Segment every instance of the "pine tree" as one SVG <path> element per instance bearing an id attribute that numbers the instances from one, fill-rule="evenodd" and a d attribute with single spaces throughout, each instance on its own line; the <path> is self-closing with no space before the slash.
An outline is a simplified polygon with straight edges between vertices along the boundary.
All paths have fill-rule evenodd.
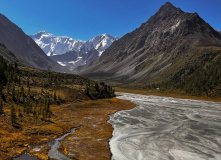
<path id="1" fill-rule="evenodd" d="M 57 99 L 56 90 L 54 93 L 54 99 L 56 102 Z"/>
<path id="2" fill-rule="evenodd" d="M 27 82 L 27 87 L 29 88 L 30 87 L 29 80 Z"/>
<path id="3" fill-rule="evenodd" d="M 25 102 L 23 105 L 23 113 L 27 113 L 27 106 Z"/>
<path id="4" fill-rule="evenodd" d="M 47 99 L 46 104 L 46 118 L 50 118 L 51 114 L 51 112 L 49 103 L 49 99 Z"/>
<path id="5" fill-rule="evenodd" d="M 99 91 L 99 86 L 97 82 L 95 84 L 95 88 L 98 93 Z"/>
<path id="6" fill-rule="evenodd" d="M 19 107 L 18 112 L 18 117 L 20 117 L 20 118 L 24 116 L 22 114 L 20 109 Z"/>
<path id="7" fill-rule="evenodd" d="M 6 86 L 7 90 L 8 94 L 10 90 L 10 86 L 9 81 Z"/>
<path id="8" fill-rule="evenodd" d="M 43 94 L 44 93 L 43 88 L 41 90 L 41 94 Z"/>
<path id="9" fill-rule="evenodd" d="M 28 91 L 28 95 L 30 96 L 31 91 L 29 86 Z"/>
<path id="10" fill-rule="evenodd" d="M 60 94 L 58 94 L 58 100 L 61 101 L 62 101 L 61 96 L 60 98 Z"/>
<path id="11" fill-rule="evenodd" d="M 32 105 L 29 100 L 28 102 L 27 100 L 27 111 L 28 115 L 30 113 L 32 113 Z"/>
<path id="12" fill-rule="evenodd" d="M 11 122 L 12 126 L 14 126 L 16 122 L 16 112 L 13 104 L 11 107 L 10 114 Z"/>
<path id="13" fill-rule="evenodd" d="M 115 89 L 113 89 L 112 92 L 112 96 L 115 96 Z"/>
<path id="14" fill-rule="evenodd" d="M 87 95 L 89 95 L 89 88 L 90 87 L 86 86 L 85 93 Z"/>
<path id="15" fill-rule="evenodd" d="M 0 92 L 0 98 L 4 101 L 6 101 L 6 98 L 3 92 Z"/>
<path id="16" fill-rule="evenodd" d="M 24 88 L 25 87 L 21 86 L 21 92 L 20 90 L 21 97 L 24 97 Z"/>
<path id="17" fill-rule="evenodd" d="M 32 113 L 33 111 L 33 115 L 34 117 L 36 123 L 38 118 L 36 108 L 35 106 L 33 110 Z"/>
<path id="18" fill-rule="evenodd" d="M 4 114 L 3 107 L 3 103 L 1 99 L 0 102 L 0 115 L 3 115 Z"/>
<path id="19" fill-rule="evenodd" d="M 18 65 L 15 61 L 14 66 L 14 68 L 17 70 L 18 69 Z"/>
<path id="20" fill-rule="evenodd" d="M 43 118 L 44 120 L 48 118 L 50 118 L 51 114 L 50 106 L 49 103 L 49 99 L 45 99 L 44 102 L 43 116 Z"/>
<path id="21" fill-rule="evenodd" d="M 15 103 L 16 100 L 15 95 L 15 88 L 13 84 L 12 93 L 12 99 Z"/>

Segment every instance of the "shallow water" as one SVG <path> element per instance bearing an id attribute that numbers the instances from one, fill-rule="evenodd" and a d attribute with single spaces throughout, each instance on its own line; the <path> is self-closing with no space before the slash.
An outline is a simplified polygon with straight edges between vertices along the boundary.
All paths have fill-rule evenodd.
<path id="1" fill-rule="evenodd" d="M 65 137 L 75 132 L 76 128 L 72 128 L 74 129 L 71 129 L 71 132 L 64 135 L 56 139 L 55 140 L 53 145 L 52 145 L 50 150 L 49 151 L 48 156 L 53 159 L 60 160 L 70 160 L 67 156 L 59 152 L 58 149 L 59 148 L 61 144 L 60 145 L 60 140 L 64 139 Z"/>
<path id="2" fill-rule="evenodd" d="M 110 146 L 112 154 L 112 160 L 188 160 L 221 160 L 221 103 L 173 98 L 167 97 L 151 96 L 123 93 L 117 93 L 123 95 L 118 97 L 120 99 L 129 100 L 139 105 L 135 109 L 119 111 L 112 115 L 110 117 L 109 123 L 111 123 L 114 129 L 113 136 L 110 140 Z"/>
<path id="3" fill-rule="evenodd" d="M 14 160 L 37 160 L 39 159 L 33 156 L 27 155 L 29 154 L 25 154 L 17 158 L 14 158 Z"/>

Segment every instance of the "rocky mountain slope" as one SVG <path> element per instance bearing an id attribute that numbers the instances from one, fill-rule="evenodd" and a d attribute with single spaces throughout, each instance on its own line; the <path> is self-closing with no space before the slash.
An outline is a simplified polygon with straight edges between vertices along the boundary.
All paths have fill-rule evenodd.
<path id="1" fill-rule="evenodd" d="M 98 58 L 117 38 L 111 36 L 107 34 L 103 34 L 95 37 L 92 39 L 85 42 L 80 40 L 75 40 L 71 38 L 67 37 L 57 37 L 52 34 L 50 34 L 45 31 L 41 31 L 34 35 L 30 35 L 30 36 L 44 51 L 51 58 L 56 61 L 60 64 L 64 66 L 66 66 L 70 69 L 75 67 L 84 65 L 93 60 Z"/>
<path id="2" fill-rule="evenodd" d="M 4 15 L 0 14 L 0 43 L 4 44 L 16 57 L 25 61 L 31 66 L 37 68 L 44 69 L 48 69 L 49 67 L 54 70 L 59 71 L 64 71 L 64 68 L 57 63 L 55 62 L 45 55 L 41 48 L 28 36 L 16 25 L 13 23 L 7 18 Z"/>
<path id="3" fill-rule="evenodd" d="M 29 65 L 24 61 L 21 60 L 23 59 L 20 59 L 13 54 L 4 44 L 0 43 L 0 61 L 4 60 L 3 59 L 7 61 L 7 62 L 20 64 L 21 65 Z"/>
<path id="4" fill-rule="evenodd" d="M 147 22 L 142 24 L 141 26 L 130 33 L 127 34 L 117 41 L 114 42 L 102 55 L 99 59 L 94 61 L 83 67 L 79 67 L 75 71 L 85 76 L 104 81 L 107 81 L 124 84 L 137 88 L 144 88 L 150 85 L 157 84 L 161 84 L 167 82 L 175 77 L 179 79 L 186 74 L 193 72 L 196 67 L 200 64 L 203 65 L 210 59 L 204 59 L 209 55 L 214 57 L 220 54 L 221 48 L 221 35 L 216 31 L 196 13 L 188 13 L 184 12 L 179 8 L 174 7 L 171 3 L 168 2 L 159 9 L 157 13 L 152 16 Z M 210 55 L 210 50 L 218 50 Z M 178 75 L 181 71 L 185 74 Z"/>

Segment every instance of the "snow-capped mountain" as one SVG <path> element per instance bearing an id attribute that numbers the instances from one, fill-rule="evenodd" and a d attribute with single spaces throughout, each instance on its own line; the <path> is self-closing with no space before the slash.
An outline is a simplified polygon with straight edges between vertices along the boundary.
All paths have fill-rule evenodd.
<path id="1" fill-rule="evenodd" d="M 85 42 L 80 40 L 75 40 L 71 38 L 67 37 L 57 37 L 52 34 L 45 32 L 47 31 L 42 31 L 40 32 L 39 32 L 34 35 L 30 35 L 30 36 L 43 50 L 48 56 L 63 66 L 67 66 L 70 69 L 75 68 L 75 67 L 84 65 L 97 58 L 101 56 L 104 51 L 115 41 L 117 40 L 117 38 L 107 34 L 103 34 L 95 37 Z"/>
<path id="2" fill-rule="evenodd" d="M 97 36 L 94 38 L 85 42 L 82 46 L 81 49 L 81 51 L 87 52 L 91 50 L 92 49 L 96 49 L 99 53 L 99 57 L 116 39 L 117 41 L 117 38 L 107 34 L 103 34 L 98 36 Z"/>
<path id="3" fill-rule="evenodd" d="M 41 31 L 33 35 L 30 35 L 30 36 L 47 55 L 50 56 L 63 54 L 70 51 L 80 51 L 81 46 L 86 42 L 79 40 L 75 40 L 71 38 L 63 36 L 58 36 L 60 37 L 55 36 L 52 34 L 48 33 L 45 31 Z"/>

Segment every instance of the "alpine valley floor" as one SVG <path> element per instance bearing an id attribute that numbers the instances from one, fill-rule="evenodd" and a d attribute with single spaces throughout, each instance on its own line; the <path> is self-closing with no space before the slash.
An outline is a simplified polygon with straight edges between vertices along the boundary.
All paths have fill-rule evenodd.
<path id="1" fill-rule="evenodd" d="M 64 139 L 60 140 L 61 145 L 58 151 L 62 154 L 69 159 L 90 160 L 103 160 L 111 158 L 111 154 L 109 146 L 109 140 L 112 136 L 113 127 L 107 121 L 109 118 L 108 114 L 112 114 L 119 110 L 130 109 L 137 106 L 129 101 L 121 100 L 117 98 L 113 98 L 111 99 L 104 99 L 75 103 L 58 106 L 52 106 L 51 109 L 54 115 L 50 120 L 54 122 L 52 125 L 42 128 L 42 132 L 48 133 L 43 135 L 38 135 L 40 140 L 33 145 L 27 143 L 27 148 L 22 148 L 20 153 L 29 154 L 38 157 L 38 159 L 43 160 L 51 159 L 48 153 L 50 150 L 50 146 L 52 146 L 54 142 L 54 139 L 59 137 L 62 135 L 62 128 L 66 127 L 66 129 L 63 133 L 67 133 L 71 131 L 71 128 L 76 128 L 74 132 L 67 135 Z M 27 138 L 31 139 L 31 137 L 36 135 L 27 134 L 23 135 L 21 132 L 20 136 L 22 135 L 23 139 Z M 54 131 L 57 131 L 57 136 L 56 133 L 51 134 L 49 133 Z M 33 128 L 29 127 L 30 133 Z M 13 148 L 12 150 L 17 150 L 17 148 Z M 65 127 L 61 127 L 62 124 Z M 28 148 L 32 148 L 28 150 Z"/>

